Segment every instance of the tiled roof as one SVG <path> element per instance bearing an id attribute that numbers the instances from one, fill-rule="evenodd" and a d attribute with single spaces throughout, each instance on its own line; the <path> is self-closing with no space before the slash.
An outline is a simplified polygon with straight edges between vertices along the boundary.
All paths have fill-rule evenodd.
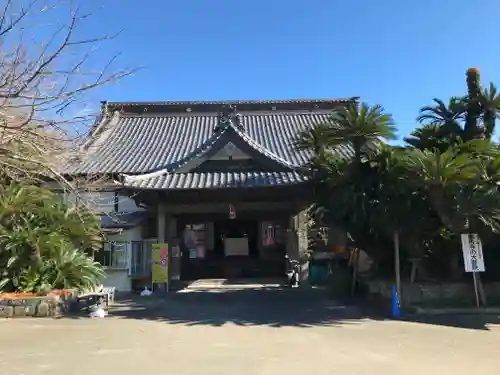
<path id="1" fill-rule="evenodd" d="M 67 165 L 63 172 L 70 175 L 81 174 L 103 174 L 124 175 L 124 186 L 142 189 L 184 189 L 274 186 L 303 182 L 306 178 L 299 173 L 299 168 L 307 163 L 312 155 L 309 151 L 298 151 L 294 145 L 298 134 L 303 130 L 328 120 L 332 110 L 353 99 L 339 100 L 322 99 L 314 100 L 200 102 L 106 103 L 103 107 L 103 120 L 94 128 L 92 136 L 84 146 L 77 162 Z M 194 168 L 209 157 L 211 152 L 217 152 L 229 142 L 233 143 L 266 166 L 266 172 L 211 172 L 195 173 Z M 346 149 L 338 149 L 339 154 L 347 156 L 351 153 Z M 233 112 L 225 113 L 229 107 Z"/>
<path id="2" fill-rule="evenodd" d="M 180 165 L 188 159 L 204 152 L 217 138 L 214 129 L 217 124 L 217 114 L 190 115 L 186 114 L 164 115 L 153 116 L 147 115 L 127 115 L 123 114 L 100 125 L 90 143 L 86 145 L 81 162 L 65 171 L 70 174 L 124 173 L 129 174 L 147 173 Z M 318 112 L 242 113 L 241 118 L 244 131 L 242 133 L 247 142 L 271 158 L 292 166 L 304 165 L 310 159 L 310 153 L 306 151 L 297 151 L 293 144 L 297 135 L 301 130 L 328 119 L 330 111 L 316 111 Z"/>
<path id="3" fill-rule="evenodd" d="M 126 187 L 141 189 L 159 189 L 176 190 L 199 189 L 238 188 L 247 188 L 269 186 L 279 186 L 302 183 L 307 179 L 301 174 L 295 171 L 289 172 L 218 172 L 196 173 L 175 173 L 158 175 L 145 178 L 141 176 L 126 178 L 123 184 Z"/>

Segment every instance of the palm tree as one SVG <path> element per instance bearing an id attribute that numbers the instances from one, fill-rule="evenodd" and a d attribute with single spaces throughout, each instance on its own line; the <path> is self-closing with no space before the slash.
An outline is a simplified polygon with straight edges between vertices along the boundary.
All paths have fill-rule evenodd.
<path id="1" fill-rule="evenodd" d="M 489 89 L 483 89 L 481 93 L 480 100 L 482 111 L 483 120 L 485 133 L 485 138 L 490 139 L 494 132 L 495 128 L 496 120 L 500 111 L 500 95 L 498 94 L 496 86 L 492 83 L 490 83 Z"/>
<path id="2" fill-rule="evenodd" d="M 296 147 L 301 150 L 308 150 L 312 152 L 313 156 L 308 166 L 308 171 L 313 181 L 318 204 L 323 207 L 325 212 L 333 212 L 337 221 L 347 220 L 352 223 L 366 220 L 366 214 L 368 202 L 367 195 L 363 193 L 364 187 L 370 184 L 367 173 L 369 166 L 363 164 L 363 160 L 374 154 L 384 140 L 395 139 L 396 130 L 392 116 L 384 111 L 383 107 L 379 105 L 371 106 L 365 103 L 352 103 L 334 111 L 327 121 L 305 130 L 300 134 L 296 142 Z"/>
<path id="3" fill-rule="evenodd" d="M 428 194 L 432 207 L 445 227 L 457 236 L 461 234 L 486 228 L 491 231 L 500 232 L 500 196 L 498 192 L 498 185 L 500 173 L 500 155 L 488 141 L 474 140 L 460 145 L 450 147 L 446 152 L 413 150 L 409 151 L 404 161 L 417 187 L 425 189 Z M 480 286 L 482 303 L 486 305 L 486 298 Z"/>
<path id="4" fill-rule="evenodd" d="M 398 148 L 389 146 L 385 146 L 380 149 L 379 154 L 374 157 L 371 164 L 377 173 L 378 179 L 377 190 L 375 195 L 376 199 L 373 205 L 373 212 L 371 222 L 373 226 L 382 232 L 386 232 L 387 236 L 391 238 L 394 248 L 394 264 L 396 287 L 398 297 L 401 301 L 402 291 L 400 269 L 400 245 L 401 233 L 408 224 L 409 220 L 413 220 L 413 225 L 420 217 L 417 215 L 408 215 L 408 212 L 414 212 L 412 195 L 406 180 L 405 170 L 401 161 L 402 150 Z"/>
<path id="5" fill-rule="evenodd" d="M 465 105 L 463 99 L 452 97 L 446 105 L 442 100 L 435 98 L 433 100 L 435 104 L 430 106 L 425 106 L 420 109 L 420 114 L 417 118 L 418 122 L 424 125 L 425 132 L 428 133 L 432 130 L 436 138 L 452 141 L 457 138 L 462 136 L 463 132 L 461 125 L 465 118 Z"/>
<path id="6" fill-rule="evenodd" d="M 421 114 L 417 117 L 417 121 L 423 124 L 433 124 L 443 126 L 447 126 L 451 129 L 456 129 L 457 131 L 461 129 L 459 122 L 463 120 L 465 108 L 462 99 L 453 96 L 446 105 L 442 100 L 435 98 L 433 99 L 434 105 L 429 106 L 425 106 L 420 109 Z"/>
<path id="7" fill-rule="evenodd" d="M 324 154 L 327 143 L 326 139 L 329 133 L 329 128 L 328 124 L 317 124 L 313 127 L 308 129 L 303 130 L 299 135 L 295 143 L 295 147 L 300 151 L 307 150 L 312 151 L 315 156 L 319 156 Z"/>
<path id="8" fill-rule="evenodd" d="M 318 154 L 319 149 L 334 150 L 342 146 L 351 148 L 355 160 L 359 162 L 364 154 L 369 153 L 378 147 L 383 140 L 391 140 L 396 139 L 396 128 L 392 116 L 384 111 L 383 107 L 379 105 L 370 106 L 365 103 L 352 103 L 334 111 L 327 121 L 321 124 L 317 124 L 314 128 L 303 131 L 299 136 L 297 143 L 298 149 L 308 149 Z"/>
<path id="9" fill-rule="evenodd" d="M 405 158 L 406 165 L 409 170 L 414 173 L 413 177 L 417 185 L 425 188 L 428 192 L 433 206 L 444 225 L 451 229 L 462 230 L 465 223 L 462 219 L 455 216 L 454 209 L 449 206 L 450 193 L 458 183 L 465 183 L 472 180 L 478 176 L 480 172 L 480 164 L 478 160 L 466 154 L 458 154 L 452 149 L 445 152 L 421 150 L 415 150 L 409 151 Z"/>
<path id="10" fill-rule="evenodd" d="M 380 208 L 387 203 L 380 201 L 381 183 L 378 164 L 388 152 L 389 148 L 384 147 L 384 140 L 395 139 L 395 128 L 392 116 L 384 112 L 383 107 L 376 105 L 371 107 L 365 103 L 361 104 L 355 103 L 335 111 L 326 122 L 302 133 L 297 143 L 297 148 L 311 150 L 313 154 L 309 169 L 315 188 L 315 212 L 323 213 L 323 222 L 330 226 L 340 226 L 347 231 L 358 247 L 370 250 L 376 240 L 388 233 L 392 241 L 394 224 L 387 233 L 388 226 L 374 225 L 375 220 L 379 220 L 383 210 L 390 211 L 388 207 Z M 350 155 L 339 155 L 340 149 L 350 149 Z M 399 267 L 397 267 L 398 290 L 400 290 Z M 394 215 L 384 213 L 384 217 L 388 218 Z M 397 189 L 395 183 L 391 188 Z M 384 190 L 389 195 L 389 189 Z"/>
<path id="11" fill-rule="evenodd" d="M 338 202 L 340 196 L 345 196 L 348 203 L 365 205 L 357 199 L 362 196 L 354 192 L 357 186 L 362 186 L 367 180 L 367 175 L 363 176 L 362 170 L 366 168 L 362 164 L 363 157 L 367 157 L 374 154 L 384 140 L 395 139 L 396 130 L 392 116 L 384 111 L 383 107 L 379 105 L 371 106 L 365 103 L 352 103 L 334 111 L 328 120 L 302 132 L 296 142 L 296 147 L 301 150 L 308 150 L 312 152 L 313 156 L 308 168 L 316 184 L 316 193 L 325 191 L 326 197 L 331 197 L 331 189 L 337 189 L 339 194 L 334 201 Z M 346 209 L 350 204 L 342 205 L 341 211 L 353 215 L 359 211 Z M 352 179 L 362 179 L 361 184 L 352 183 Z M 349 149 L 350 153 L 343 153 L 339 150 Z M 351 155 L 355 163 L 351 165 Z M 348 181 L 348 185 L 343 185 L 344 181 Z"/>
<path id="12" fill-rule="evenodd" d="M 428 123 L 416 129 L 411 133 L 409 137 L 405 137 L 404 140 L 409 146 L 422 150 L 431 150 L 436 149 L 441 151 L 445 151 L 449 146 L 449 144 L 455 142 L 451 135 L 452 134 L 445 135 L 442 126 L 438 123 Z"/>
<path id="13" fill-rule="evenodd" d="M 466 142 L 474 139 L 491 138 L 495 127 L 495 121 L 500 110 L 500 95 L 498 95 L 495 85 L 491 83 L 488 89 L 482 89 L 480 79 L 480 71 L 476 68 L 471 68 L 466 71 L 467 95 L 460 98 L 452 97 L 447 105 L 440 99 L 433 99 L 434 105 L 422 107 L 420 111 L 421 113 L 417 120 L 426 127 L 422 130 L 423 134 L 417 134 L 418 129 L 414 131 L 413 137 L 408 138 L 407 143 L 421 149 L 415 143 L 420 145 L 423 143 L 412 138 L 423 138 L 425 146 L 430 141 L 436 138 L 452 144 L 459 138 Z M 442 142 L 437 142 L 438 148 L 440 148 Z M 429 138 L 431 131 L 433 138 Z"/>

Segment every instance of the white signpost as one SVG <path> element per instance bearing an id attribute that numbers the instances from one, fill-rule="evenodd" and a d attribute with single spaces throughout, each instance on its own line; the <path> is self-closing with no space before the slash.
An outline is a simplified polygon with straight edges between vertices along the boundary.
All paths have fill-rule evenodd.
<path id="1" fill-rule="evenodd" d="M 474 287 L 476 298 L 476 303 L 479 308 L 479 297 L 478 293 L 477 272 L 485 272 L 485 266 L 483 254 L 481 241 L 478 234 L 461 234 L 462 248 L 464 260 L 465 271 L 473 274 Z"/>
<path id="2" fill-rule="evenodd" d="M 485 267 L 482 249 L 482 245 L 479 236 L 476 234 L 461 234 L 462 248 L 464 260 L 465 270 L 467 272 L 485 272 Z"/>

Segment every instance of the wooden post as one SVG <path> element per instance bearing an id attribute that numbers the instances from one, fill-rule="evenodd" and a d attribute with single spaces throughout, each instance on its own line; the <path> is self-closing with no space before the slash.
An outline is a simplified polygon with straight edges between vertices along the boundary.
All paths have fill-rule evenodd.
<path id="1" fill-rule="evenodd" d="M 157 208 L 157 237 L 158 243 L 163 243 L 167 240 L 166 231 L 166 208 L 164 203 L 163 202 L 159 202 Z"/>
<path id="2" fill-rule="evenodd" d="M 167 239 L 166 226 L 166 206 L 164 202 L 163 202 L 160 197 L 159 200 L 157 208 L 157 239 L 158 243 L 165 243 Z M 168 289 L 168 282 L 166 286 L 165 284 L 165 291 L 169 290 Z M 170 253 L 170 248 L 169 251 Z"/>
<path id="3" fill-rule="evenodd" d="M 400 306 L 404 305 L 403 304 L 403 301 L 401 293 L 401 285 L 400 264 L 400 252 L 399 237 L 399 233 L 396 229 L 393 234 L 394 250 L 395 268 L 396 290 L 400 302 Z"/>
<path id="4" fill-rule="evenodd" d="M 478 287 L 477 273 L 476 272 L 472 272 L 473 277 L 474 289 L 475 293 L 476 303 L 477 308 L 479 308 L 480 307 L 480 303 Z"/>
<path id="5" fill-rule="evenodd" d="M 352 276 L 351 293 L 351 297 L 354 297 L 355 293 L 356 284 L 358 271 L 359 257 L 359 253 L 360 253 L 359 249 L 355 248 L 353 250 L 352 259 L 352 263 L 353 271 Z"/>

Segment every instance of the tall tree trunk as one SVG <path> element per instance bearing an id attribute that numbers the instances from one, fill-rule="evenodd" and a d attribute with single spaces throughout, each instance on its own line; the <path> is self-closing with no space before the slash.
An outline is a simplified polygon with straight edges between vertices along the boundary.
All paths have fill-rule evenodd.
<path id="1" fill-rule="evenodd" d="M 400 263 L 400 248 L 399 235 L 399 231 L 395 230 L 393 233 L 394 253 L 394 258 L 395 262 L 394 264 L 395 268 L 396 290 L 399 299 L 400 305 L 401 306 L 403 306 L 403 301 L 401 291 L 401 286 Z"/>
<path id="2" fill-rule="evenodd" d="M 456 228 L 464 228 L 465 222 L 461 219 L 457 219 L 450 215 L 448 208 L 446 204 L 446 200 L 444 191 L 444 187 L 441 185 L 432 185 L 429 190 L 429 194 L 430 200 L 432 207 L 436 213 L 443 224 L 445 226 L 456 233 Z M 460 229 L 457 233 L 461 233 Z"/>
<path id="3" fill-rule="evenodd" d="M 468 97 L 466 118 L 464 130 L 464 141 L 468 141 L 474 139 L 484 137 L 483 130 L 479 124 L 479 120 L 481 113 L 481 107 L 479 99 L 481 94 L 480 87 L 480 71 L 476 68 L 471 68 L 467 70 L 466 76 L 466 80 L 468 91 Z"/>

